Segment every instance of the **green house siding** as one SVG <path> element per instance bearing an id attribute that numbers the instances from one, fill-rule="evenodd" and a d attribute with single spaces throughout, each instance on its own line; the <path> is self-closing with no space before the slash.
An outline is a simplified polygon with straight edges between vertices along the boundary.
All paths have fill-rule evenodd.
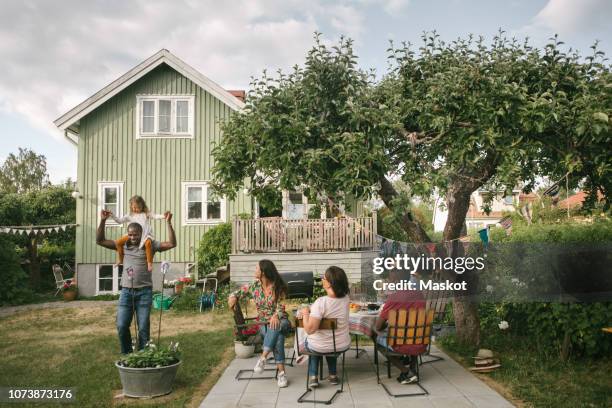
<path id="1" fill-rule="evenodd" d="M 123 182 L 123 213 L 127 214 L 129 197 L 136 194 L 142 195 L 151 210 L 160 213 L 168 209 L 174 214 L 173 223 L 176 232 L 178 244 L 176 248 L 163 254 L 163 258 L 175 262 L 194 262 L 200 237 L 211 225 L 182 226 L 183 204 L 181 193 L 182 182 L 193 181 L 206 181 L 210 179 L 213 162 L 211 150 L 221 137 L 219 122 L 227 119 L 233 111 L 228 106 L 168 66 L 161 65 L 92 112 L 81 119 L 78 152 L 78 187 L 83 197 L 77 203 L 77 218 L 79 225 L 76 236 L 76 263 L 115 263 L 115 253 L 95 245 L 95 233 L 98 221 L 98 183 L 103 181 L 114 182 Z M 195 95 L 194 116 L 194 138 L 136 139 L 135 124 L 136 95 L 142 94 L 185 95 Z M 226 215 L 228 222 L 234 214 L 251 213 L 252 207 L 251 198 L 239 192 L 235 201 L 226 201 Z M 157 239 L 163 240 L 167 238 L 164 221 L 154 221 L 153 228 Z M 126 232 L 125 227 L 106 227 L 107 238 L 113 239 Z M 156 261 L 163 259 L 157 254 Z"/>

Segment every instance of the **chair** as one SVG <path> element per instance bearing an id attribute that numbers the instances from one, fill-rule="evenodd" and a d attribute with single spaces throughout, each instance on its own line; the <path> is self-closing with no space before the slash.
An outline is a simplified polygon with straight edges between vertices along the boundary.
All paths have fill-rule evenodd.
<path id="1" fill-rule="evenodd" d="M 298 403 L 310 402 L 315 403 L 320 403 L 328 405 L 331 404 L 336 395 L 343 392 L 343 389 L 345 377 L 345 354 L 348 349 L 338 351 L 336 348 L 336 339 L 335 332 L 337 328 L 337 319 L 333 318 L 322 318 L 318 330 L 331 330 L 332 332 L 333 345 L 334 351 L 329 353 L 320 353 L 309 351 L 305 349 L 301 354 L 312 356 L 317 356 L 321 357 L 319 365 L 319 369 L 322 374 L 323 370 L 323 357 L 327 357 L 331 356 L 336 357 L 342 356 L 342 368 L 341 387 L 327 400 L 308 400 L 304 399 L 308 393 L 309 393 L 313 390 L 309 388 L 309 374 L 307 370 L 306 375 L 306 390 L 298 399 Z M 299 328 L 303 328 L 303 319 L 296 319 L 296 326 Z M 296 330 L 296 341 L 299 345 L 298 335 Z"/>
<path id="2" fill-rule="evenodd" d="M 263 325 L 267 327 L 268 321 L 256 321 L 256 317 L 249 318 L 245 318 L 241 309 L 240 302 L 237 302 L 234 311 L 234 316 L 235 326 L 236 330 L 238 330 L 256 325 L 258 326 Z M 276 368 L 265 368 L 264 371 L 273 371 L 275 372 L 274 376 L 241 377 L 244 372 L 253 373 L 253 369 L 242 369 L 238 371 L 235 377 L 236 380 L 267 379 L 271 379 L 276 378 L 278 373 Z"/>
<path id="3" fill-rule="evenodd" d="M 391 379 L 391 370 L 389 357 L 397 357 L 404 358 L 409 355 L 399 352 L 393 351 L 388 347 L 392 348 L 403 345 L 429 345 L 431 342 L 432 329 L 434 314 L 434 309 L 416 308 L 406 309 L 390 310 L 388 316 L 387 347 L 376 343 L 375 348 L 375 361 L 377 378 L 378 384 L 382 385 L 389 396 L 396 397 L 427 395 L 428 391 L 420 384 L 419 364 L 416 364 L 417 383 L 412 383 L 416 385 L 423 391 L 414 393 L 398 394 L 391 393 L 387 386 L 380 379 L 378 353 L 381 353 L 387 360 L 387 376 Z"/>
<path id="4" fill-rule="evenodd" d="M 61 267 L 59 265 L 55 264 L 52 267 L 53 274 L 55 278 L 55 281 L 57 290 L 54 296 L 58 296 L 56 295 L 63 289 L 64 283 L 69 282 L 71 282 L 71 279 L 64 279 L 63 275 L 63 271 Z"/>
<path id="5" fill-rule="evenodd" d="M 426 295 L 427 309 L 433 309 L 434 313 L 434 322 L 442 322 L 446 313 L 446 307 L 451 294 L 447 291 L 431 291 Z M 442 356 L 431 355 L 431 341 L 428 345 L 426 353 L 422 356 L 419 356 L 421 365 L 444 360 Z M 434 332 L 440 330 L 440 324 L 438 324 L 433 327 Z M 423 362 L 423 356 L 431 358 Z"/>

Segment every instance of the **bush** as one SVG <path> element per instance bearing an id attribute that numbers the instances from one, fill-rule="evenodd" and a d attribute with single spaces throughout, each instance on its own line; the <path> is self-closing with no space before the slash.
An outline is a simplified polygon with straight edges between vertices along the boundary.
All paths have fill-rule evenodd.
<path id="1" fill-rule="evenodd" d="M 19 304 L 27 302 L 33 297 L 33 293 L 28 287 L 28 278 L 26 272 L 21 268 L 18 255 L 15 249 L 15 246 L 12 240 L 4 236 L 0 236 L 0 282 L 2 282 L 2 289 L 0 292 L 0 305 L 15 304 Z"/>
<path id="2" fill-rule="evenodd" d="M 197 253 L 198 261 L 198 270 L 204 275 L 214 272 L 219 267 L 226 265 L 229 260 L 229 256 L 231 249 L 231 241 L 232 227 L 230 223 L 224 223 L 213 227 L 203 234 Z"/>
<path id="3" fill-rule="evenodd" d="M 201 295 L 201 291 L 198 287 L 188 286 L 184 287 L 180 295 L 176 298 L 172 304 L 172 309 L 176 311 L 194 311 L 199 310 L 199 299 Z"/>
<path id="4" fill-rule="evenodd" d="M 519 302 L 509 297 L 506 302 L 488 303 L 480 303 L 479 310 L 483 338 L 492 343 L 496 343 L 496 337 L 504 334 L 497 325 L 502 319 L 510 323 L 509 331 L 522 336 L 542 354 L 561 356 L 566 359 L 570 353 L 576 356 L 594 357 L 612 352 L 612 337 L 600 330 L 612 323 L 612 302 L 583 303 L 537 302 Z M 492 242 L 496 243 L 529 244 L 524 246 L 524 257 L 513 262 L 512 268 L 533 273 L 538 270 L 544 272 L 543 267 L 535 268 L 537 262 L 543 260 L 532 252 L 537 252 L 539 247 L 536 243 L 573 244 L 586 244 L 604 248 L 602 253 L 609 255 L 609 245 L 612 241 L 612 222 L 602 219 L 589 224 L 564 223 L 513 227 L 513 235 L 507 236 L 498 229 L 494 230 Z M 528 278 L 537 285 L 539 280 L 549 278 L 540 273 Z M 579 277 L 585 275 L 583 270 L 571 271 Z M 511 276 L 518 276 L 519 271 L 513 271 Z"/>

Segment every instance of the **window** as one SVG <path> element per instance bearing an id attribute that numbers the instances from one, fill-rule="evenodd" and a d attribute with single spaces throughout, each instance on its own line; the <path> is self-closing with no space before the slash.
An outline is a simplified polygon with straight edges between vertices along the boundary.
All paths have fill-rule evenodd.
<path id="1" fill-rule="evenodd" d="M 206 182 L 187 182 L 183 184 L 183 224 L 208 224 L 225 222 L 226 218 L 225 199 L 217 196 L 213 193 Z"/>
<path id="2" fill-rule="evenodd" d="M 514 203 L 514 197 L 511 195 L 509 195 L 504 197 L 504 204 L 509 205 L 513 205 Z"/>
<path id="3" fill-rule="evenodd" d="M 102 209 L 112 212 L 115 216 L 120 217 L 123 215 L 123 182 L 99 182 L 98 201 L 98 216 Z M 107 219 L 107 225 L 119 225 L 111 219 Z"/>
<path id="4" fill-rule="evenodd" d="M 98 265 L 97 269 L 96 286 L 96 294 L 118 294 L 121 288 L 122 266 L 118 266 L 110 264 L 105 264 L 101 265 Z"/>
<path id="5" fill-rule="evenodd" d="M 148 95 L 139 95 L 137 98 L 136 121 L 136 132 L 137 138 L 178 137 L 192 138 L 194 130 L 194 95 L 188 95 L 182 96 L 174 95 L 170 96 Z"/>

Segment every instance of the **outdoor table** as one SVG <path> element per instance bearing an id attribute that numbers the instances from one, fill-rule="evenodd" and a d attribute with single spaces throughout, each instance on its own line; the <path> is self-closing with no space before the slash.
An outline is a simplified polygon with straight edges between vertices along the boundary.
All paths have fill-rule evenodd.
<path id="1" fill-rule="evenodd" d="M 349 313 L 349 328 L 350 334 L 360 335 L 364 335 L 371 338 L 375 333 L 375 322 L 378 315 L 378 311 L 375 313 L 366 312 L 362 311 L 363 312 Z"/>
<path id="2" fill-rule="evenodd" d="M 376 334 L 375 329 L 375 323 L 378 315 L 378 311 L 373 312 L 362 311 L 349 313 L 349 334 L 355 337 L 356 348 L 351 349 L 356 351 L 356 358 L 359 358 L 360 353 L 366 351 L 363 349 L 359 350 L 358 340 L 360 336 L 366 336 L 370 338 L 374 338 Z"/>

